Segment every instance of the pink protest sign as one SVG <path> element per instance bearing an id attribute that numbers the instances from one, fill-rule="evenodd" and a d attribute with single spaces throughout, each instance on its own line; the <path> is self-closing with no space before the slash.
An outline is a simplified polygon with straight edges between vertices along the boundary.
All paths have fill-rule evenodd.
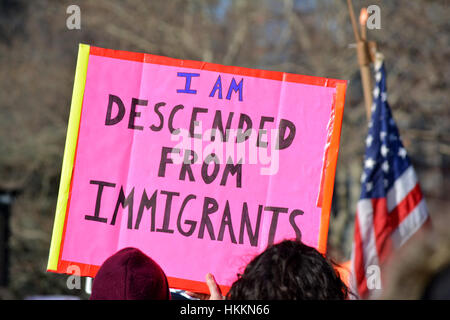
<path id="1" fill-rule="evenodd" d="M 329 216 L 346 86 L 346 81 L 219 65 L 80 45 L 79 54 L 53 235 L 48 270 L 65 273 L 72 264 L 80 268 L 81 275 L 94 277 L 99 267 L 108 257 L 124 247 L 137 247 L 154 259 L 166 272 L 171 287 L 207 293 L 204 277 L 207 272 L 213 273 L 225 292 L 252 257 L 260 253 L 269 245 L 285 239 L 296 239 L 325 252 Z"/>

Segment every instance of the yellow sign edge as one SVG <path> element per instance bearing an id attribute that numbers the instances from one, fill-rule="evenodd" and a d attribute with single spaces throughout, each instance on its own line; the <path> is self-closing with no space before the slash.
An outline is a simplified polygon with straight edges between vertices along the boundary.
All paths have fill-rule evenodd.
<path id="1" fill-rule="evenodd" d="M 69 118 L 64 152 L 60 182 L 51 242 L 47 270 L 50 271 L 57 271 L 59 256 L 60 256 L 61 244 L 64 226 L 72 176 L 79 129 L 86 79 L 89 55 L 90 50 L 90 46 L 85 44 L 79 44 L 77 63 L 75 74 L 74 85 Z"/>

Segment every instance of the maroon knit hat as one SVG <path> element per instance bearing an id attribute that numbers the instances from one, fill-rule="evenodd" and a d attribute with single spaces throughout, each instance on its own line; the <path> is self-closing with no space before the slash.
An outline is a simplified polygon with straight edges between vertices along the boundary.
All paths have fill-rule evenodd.
<path id="1" fill-rule="evenodd" d="M 166 276 L 158 264 L 149 257 L 139 250 L 135 248 L 124 248 L 110 257 L 103 263 L 94 279 L 90 300 L 166 300 L 170 299 L 170 293 Z"/>

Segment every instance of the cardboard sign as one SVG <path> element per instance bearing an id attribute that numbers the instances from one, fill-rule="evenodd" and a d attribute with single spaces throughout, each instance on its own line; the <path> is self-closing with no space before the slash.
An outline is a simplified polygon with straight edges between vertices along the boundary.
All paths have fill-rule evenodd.
<path id="1" fill-rule="evenodd" d="M 82 276 L 94 277 L 100 266 L 108 257 L 124 247 L 137 247 L 154 259 L 166 273 L 171 287 L 206 293 L 205 274 L 211 271 L 225 292 L 250 260 L 271 244 L 286 239 L 297 239 L 325 253 L 329 217 L 346 87 L 346 81 L 235 67 L 80 45 L 56 214 L 48 266 L 49 271 L 71 273 L 77 266 Z"/>

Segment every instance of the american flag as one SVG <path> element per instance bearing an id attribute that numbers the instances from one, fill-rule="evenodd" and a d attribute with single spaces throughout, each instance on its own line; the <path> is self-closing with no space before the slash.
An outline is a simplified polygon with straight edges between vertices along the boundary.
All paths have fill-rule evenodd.
<path id="1" fill-rule="evenodd" d="M 352 277 L 351 281 L 352 291 L 361 298 L 367 298 L 373 289 L 380 289 L 381 279 L 370 279 L 372 274 L 379 273 L 380 267 L 391 253 L 401 246 L 418 230 L 426 223 L 429 217 L 425 201 L 413 167 L 401 140 L 387 101 L 385 68 L 383 61 L 378 61 L 375 65 L 375 75 L 376 83 L 373 93 L 372 115 L 366 140 L 366 148 L 361 179 L 361 195 L 357 205 L 357 210 L 355 220 L 355 231 L 352 252 Z"/>

